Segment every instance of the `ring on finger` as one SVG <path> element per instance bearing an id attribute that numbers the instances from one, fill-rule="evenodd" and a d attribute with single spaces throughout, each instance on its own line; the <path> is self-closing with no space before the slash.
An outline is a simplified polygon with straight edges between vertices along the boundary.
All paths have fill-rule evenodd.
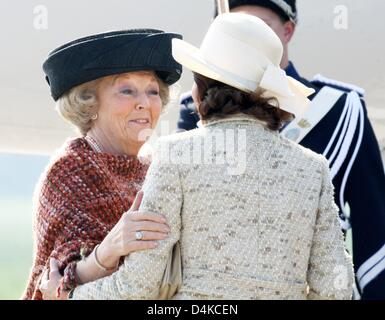
<path id="1" fill-rule="evenodd" d="M 137 240 L 142 240 L 143 238 L 143 232 L 141 231 L 137 231 L 135 234 L 136 241 Z"/>

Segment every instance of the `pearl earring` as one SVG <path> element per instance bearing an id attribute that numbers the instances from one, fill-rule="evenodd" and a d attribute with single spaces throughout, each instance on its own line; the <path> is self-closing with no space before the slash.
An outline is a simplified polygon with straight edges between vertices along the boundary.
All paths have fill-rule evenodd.
<path id="1" fill-rule="evenodd" d="M 91 117 L 92 120 L 96 120 L 98 118 L 98 114 L 96 114 Z"/>

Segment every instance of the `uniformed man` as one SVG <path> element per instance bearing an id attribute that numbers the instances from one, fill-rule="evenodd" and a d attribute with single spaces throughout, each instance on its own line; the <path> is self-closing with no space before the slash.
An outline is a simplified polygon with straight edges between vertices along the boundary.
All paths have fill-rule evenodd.
<path id="1" fill-rule="evenodd" d="M 355 296 L 364 299 L 385 299 L 385 174 L 378 143 L 369 120 L 363 98 L 364 90 L 356 86 L 329 79 L 317 74 L 311 82 L 302 78 L 289 58 L 288 47 L 295 30 L 297 21 L 296 0 L 229 0 L 229 7 L 232 12 L 241 12 L 257 16 L 265 21 L 279 35 L 284 47 L 284 53 L 281 65 L 288 75 L 315 89 L 316 93 L 310 97 L 312 102 L 306 114 L 300 119 L 295 119 L 282 130 L 281 134 L 324 156 L 329 160 L 335 192 L 335 200 L 340 209 L 341 225 L 344 230 L 352 229 L 353 251 L 357 284 L 357 291 Z M 199 120 L 190 92 L 181 96 L 180 118 L 178 122 L 178 131 L 195 129 Z"/>

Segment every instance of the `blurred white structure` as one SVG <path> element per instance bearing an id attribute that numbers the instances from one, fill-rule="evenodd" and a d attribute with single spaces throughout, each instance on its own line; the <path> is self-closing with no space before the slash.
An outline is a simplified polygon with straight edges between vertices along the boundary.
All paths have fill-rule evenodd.
<path id="1" fill-rule="evenodd" d="M 36 0 L 22 1 L 2 0 L 0 4 L 0 28 L 4 42 L 0 51 L 0 152 L 49 153 L 63 142 L 66 137 L 75 134 L 70 128 L 56 113 L 41 67 L 43 61 L 50 50 L 73 39 L 87 35 L 114 29 L 142 27 L 158 28 L 183 34 L 186 39 L 198 46 L 213 16 L 213 0 L 144 0 L 76 1 Z M 353 83 L 366 89 L 366 98 L 370 117 L 379 140 L 385 142 L 385 98 L 382 93 L 385 88 L 385 46 L 382 40 L 381 31 L 385 30 L 385 23 L 382 16 L 385 9 L 385 2 L 376 0 L 334 0 L 312 1 L 298 0 L 299 23 L 291 48 L 290 56 L 303 76 L 310 78 L 317 73 L 346 82 Z M 334 26 L 340 4 L 347 9 L 347 29 L 339 29 Z M 47 29 L 38 29 L 39 23 L 34 9 L 41 4 L 47 13 Z M 178 107 L 174 104 L 162 118 L 170 121 L 170 129 L 174 130 L 178 114 Z M 183 91 L 190 89 L 192 81 L 190 72 L 185 72 L 180 84 Z"/>

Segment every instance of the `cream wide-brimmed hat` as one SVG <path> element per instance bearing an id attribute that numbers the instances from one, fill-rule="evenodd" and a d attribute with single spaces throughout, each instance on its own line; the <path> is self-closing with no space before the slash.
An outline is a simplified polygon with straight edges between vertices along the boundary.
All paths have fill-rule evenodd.
<path id="1" fill-rule="evenodd" d="M 246 92 L 254 92 L 259 88 L 263 89 L 263 97 L 276 97 L 281 109 L 294 114 L 296 118 L 302 116 L 310 102 L 308 98 L 314 91 L 293 78 L 286 75 L 285 71 L 279 68 L 283 53 L 283 47 L 281 41 L 272 29 L 262 20 L 254 16 L 240 13 L 226 13 L 218 16 L 211 25 L 199 49 L 198 48 L 180 39 L 172 39 L 172 53 L 175 60 L 192 71 L 212 79 L 219 81 Z"/>

